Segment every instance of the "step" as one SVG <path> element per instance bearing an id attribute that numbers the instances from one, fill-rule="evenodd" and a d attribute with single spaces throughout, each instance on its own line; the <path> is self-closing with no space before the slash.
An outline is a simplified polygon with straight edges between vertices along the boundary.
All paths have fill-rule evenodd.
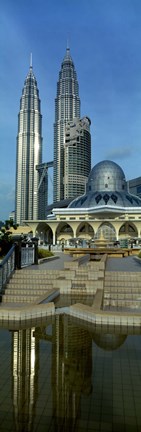
<path id="1" fill-rule="evenodd" d="M 81 281 L 77 282 L 72 282 L 71 287 L 71 289 L 82 289 L 86 290 L 86 284 L 81 282 Z"/>
<path id="2" fill-rule="evenodd" d="M 114 272 L 115 271 L 109 271 L 109 273 L 106 269 L 105 274 L 108 278 L 109 277 L 117 277 L 115 276 L 122 277 L 126 277 L 130 275 L 132 278 L 136 273 L 138 277 L 141 277 L 141 271 L 135 272 L 129 272 L 131 271 L 126 272 L 122 271 L 123 272 L 118 271 Z"/>
<path id="3" fill-rule="evenodd" d="M 32 281 L 32 280 L 36 281 L 41 280 L 53 279 L 58 277 L 62 275 L 63 275 L 64 271 L 63 273 L 60 274 L 59 272 L 56 276 L 56 274 L 44 275 L 23 275 L 23 274 L 18 276 L 14 275 L 13 276 L 11 280 L 13 280 L 13 279 L 18 282 L 20 280 L 26 281 L 27 280 Z"/>
<path id="4" fill-rule="evenodd" d="M 75 273 L 76 277 L 87 277 L 88 279 L 88 271 L 87 273 L 83 273 L 76 271 Z"/>
<path id="5" fill-rule="evenodd" d="M 115 291 L 122 292 L 136 292 L 134 291 L 140 292 L 141 290 L 141 286 L 136 286 L 136 283 L 133 287 L 129 286 L 120 286 L 120 287 L 116 285 L 115 286 L 111 285 L 113 286 L 107 286 L 105 287 L 104 285 L 104 291 L 107 292 L 105 291 L 110 292 L 117 292 Z"/>
<path id="6" fill-rule="evenodd" d="M 109 271 L 105 270 L 105 274 L 108 276 L 110 276 L 114 277 L 118 275 L 120 277 L 125 277 L 129 275 L 130 273 L 131 277 L 135 274 L 137 274 L 140 278 L 141 274 L 141 271 L 135 272 L 137 271 L 126 271 L 128 272 L 122 271 Z"/>
<path id="7" fill-rule="evenodd" d="M 30 295 L 41 296 L 42 294 L 46 294 L 48 291 L 48 289 L 42 289 L 38 290 L 32 289 L 9 289 L 7 288 L 4 295 Z"/>
<path id="8" fill-rule="evenodd" d="M 34 280 L 32 283 L 24 282 L 15 283 L 15 280 L 13 283 L 7 284 L 7 288 L 10 289 L 18 289 L 22 288 L 29 289 L 35 288 L 37 290 L 43 289 L 44 288 L 49 289 L 53 287 L 53 284 L 49 282 L 46 281 L 46 283 L 41 283 L 41 281 L 36 284 L 35 285 Z"/>
<path id="9" fill-rule="evenodd" d="M 140 293 L 140 297 L 138 293 L 137 294 L 133 294 L 127 293 L 129 294 L 122 293 L 124 294 L 118 293 L 112 294 L 112 296 L 109 294 L 104 293 L 104 300 L 107 299 L 112 299 L 112 300 L 116 299 L 135 300 L 141 300 L 141 295 Z"/>
<path id="10" fill-rule="evenodd" d="M 88 279 L 88 275 L 79 275 L 81 274 L 75 276 L 77 277 L 74 279 L 78 280 L 76 279 L 81 280 L 83 281 L 83 280 L 87 281 Z M 92 278 L 91 280 L 93 280 Z M 89 280 L 90 280 L 90 279 L 89 278 Z"/>
<path id="11" fill-rule="evenodd" d="M 130 288 L 126 287 L 126 290 L 124 286 L 124 288 L 120 288 L 116 287 L 115 288 L 107 287 L 105 288 L 104 289 L 104 293 L 110 293 L 111 295 L 116 293 L 121 294 L 119 293 L 123 294 L 121 293 L 129 294 L 127 293 L 132 294 L 136 294 L 141 293 L 141 288 Z"/>
<path id="12" fill-rule="evenodd" d="M 33 296 L 27 295 L 23 296 L 17 295 L 4 295 L 2 298 L 2 303 L 35 303 L 39 297 L 40 296 Z"/>
<path id="13" fill-rule="evenodd" d="M 103 278 L 104 276 L 103 272 L 101 270 L 100 272 L 90 273 L 92 272 L 85 274 L 77 273 L 76 271 L 75 278 L 75 279 L 84 280 L 93 280 L 95 281 L 99 279 L 99 278 Z"/>
<path id="14" fill-rule="evenodd" d="M 139 300 L 132 301 L 134 300 L 114 300 L 110 299 L 112 300 L 104 300 L 104 307 L 106 306 L 121 307 L 126 308 L 124 307 L 137 308 L 141 308 L 141 300 L 137 301 Z"/>
<path id="15" fill-rule="evenodd" d="M 45 277 L 47 275 L 58 274 L 62 272 L 64 272 L 64 270 L 59 270 L 55 269 L 53 270 L 19 270 L 14 273 L 14 277 L 18 277 L 17 278 L 22 276 L 25 277 L 31 277 L 38 276 Z"/>
<path id="16" fill-rule="evenodd" d="M 112 281 L 116 280 L 121 281 L 131 280 L 132 281 L 136 279 L 136 280 L 141 281 L 141 276 L 137 276 L 139 275 L 136 273 L 135 273 L 132 275 L 131 276 L 129 271 L 128 275 L 125 276 L 127 277 L 117 275 L 113 276 L 107 276 L 105 273 L 105 281 Z"/>
<path id="17" fill-rule="evenodd" d="M 104 279 L 104 283 L 105 287 L 110 286 L 108 287 L 112 286 L 123 287 L 128 287 L 126 286 L 132 287 L 136 286 L 141 287 L 141 281 L 139 281 L 135 279 L 133 280 L 135 281 L 128 280 L 130 281 L 126 280 L 128 281 L 117 281 L 119 280 L 111 281 L 105 281 Z"/>

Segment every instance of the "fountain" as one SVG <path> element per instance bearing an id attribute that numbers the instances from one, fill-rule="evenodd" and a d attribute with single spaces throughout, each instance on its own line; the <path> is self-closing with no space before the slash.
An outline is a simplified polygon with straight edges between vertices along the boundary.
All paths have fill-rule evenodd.
<path id="1" fill-rule="evenodd" d="M 113 242 L 105 239 L 102 230 L 100 233 L 100 237 L 98 239 L 94 240 L 94 247 L 101 248 L 103 248 L 108 247 L 108 246 L 113 244 Z"/>

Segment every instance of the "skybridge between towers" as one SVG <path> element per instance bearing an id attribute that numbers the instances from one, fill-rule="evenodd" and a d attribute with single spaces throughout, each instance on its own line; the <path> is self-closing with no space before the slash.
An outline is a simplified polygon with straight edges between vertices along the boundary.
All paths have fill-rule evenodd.
<path id="1" fill-rule="evenodd" d="M 38 191 L 39 190 L 41 186 L 43 181 L 45 178 L 46 176 L 48 179 L 48 169 L 52 167 L 53 167 L 53 161 L 49 161 L 51 162 L 40 163 L 42 164 L 36 165 L 36 168 L 40 175 L 40 179 L 38 187 Z"/>
<path id="2" fill-rule="evenodd" d="M 46 218 L 46 207 L 48 203 L 48 176 L 50 179 L 52 184 L 52 179 L 49 175 L 48 169 L 53 167 L 53 161 L 48 161 L 50 162 L 46 162 L 36 165 L 36 170 L 38 171 L 39 175 L 39 182 L 38 186 L 39 200 L 40 204 L 39 205 L 40 210 L 39 211 L 42 219 Z"/>

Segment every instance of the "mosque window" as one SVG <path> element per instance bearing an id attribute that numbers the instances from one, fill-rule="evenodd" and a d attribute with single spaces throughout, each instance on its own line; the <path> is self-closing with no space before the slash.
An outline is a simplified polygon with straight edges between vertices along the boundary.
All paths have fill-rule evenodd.
<path id="1" fill-rule="evenodd" d="M 100 194 L 98 194 L 95 199 L 97 204 L 98 204 L 101 199 L 102 199 L 102 195 Z"/>
<path id="2" fill-rule="evenodd" d="M 106 205 L 107 205 L 108 202 L 110 197 L 108 196 L 110 195 L 106 194 L 103 196 L 103 199 Z"/>
<path id="3" fill-rule="evenodd" d="M 114 193 L 113 195 L 112 193 L 111 198 L 114 202 L 115 203 L 116 203 L 118 198 L 117 197 Z"/>

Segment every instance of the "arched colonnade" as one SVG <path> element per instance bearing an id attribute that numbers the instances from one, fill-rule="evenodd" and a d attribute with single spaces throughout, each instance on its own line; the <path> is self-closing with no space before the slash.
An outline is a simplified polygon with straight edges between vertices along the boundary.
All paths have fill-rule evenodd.
<path id="1" fill-rule="evenodd" d="M 111 241 L 117 241 L 122 238 L 128 237 L 141 237 L 141 222 L 139 224 L 128 221 L 118 221 L 120 220 L 110 222 L 106 221 L 76 221 L 65 220 L 63 221 L 30 221 L 29 225 L 33 232 L 33 236 L 38 237 L 40 244 L 53 244 L 53 245 L 62 243 L 67 244 L 73 239 L 84 239 L 88 241 L 95 239 L 99 239 L 102 235 L 106 240 Z"/>

